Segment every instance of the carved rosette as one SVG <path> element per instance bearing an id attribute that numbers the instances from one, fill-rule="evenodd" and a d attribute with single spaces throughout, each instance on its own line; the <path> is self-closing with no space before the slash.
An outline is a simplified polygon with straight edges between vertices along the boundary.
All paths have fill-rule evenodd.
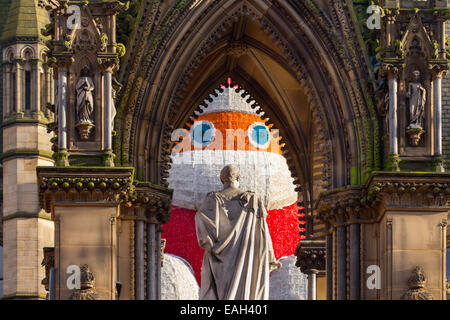
<path id="1" fill-rule="evenodd" d="M 420 266 L 416 266 L 408 280 L 408 285 L 409 289 L 406 292 L 402 297 L 402 300 L 433 300 L 432 294 L 425 289 L 426 283 L 426 276 L 422 267 Z"/>
<path id="2" fill-rule="evenodd" d="M 301 240 L 296 250 L 295 254 L 297 258 L 296 266 L 300 268 L 301 272 L 308 274 L 312 272 L 316 273 L 320 272 L 325 271 L 325 258 L 326 254 L 325 241 L 319 240 Z"/>
<path id="3" fill-rule="evenodd" d="M 118 203 L 126 203 L 130 201 L 129 197 L 133 189 L 132 180 L 133 168 L 96 168 L 56 167 L 39 167 L 37 170 L 39 190 L 39 199 L 40 207 L 44 209 L 48 212 L 52 212 L 52 202 L 57 201 L 105 201 Z"/>

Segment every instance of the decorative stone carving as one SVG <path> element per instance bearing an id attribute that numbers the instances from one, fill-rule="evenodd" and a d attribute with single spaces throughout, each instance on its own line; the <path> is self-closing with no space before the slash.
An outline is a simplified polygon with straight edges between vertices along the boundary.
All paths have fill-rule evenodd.
<path id="1" fill-rule="evenodd" d="M 408 134 L 410 139 L 410 144 L 415 147 L 417 147 L 419 144 L 420 140 L 422 136 L 425 132 L 423 129 L 419 128 L 409 128 L 407 131 Z"/>
<path id="2" fill-rule="evenodd" d="M 366 187 L 349 187 L 322 193 L 319 197 L 316 203 L 316 207 L 319 219 L 330 226 L 347 225 L 353 223 L 369 223 L 376 222 L 379 217 L 379 210 L 376 208 L 381 204 L 392 206 L 400 206 L 409 205 L 429 207 L 430 206 L 445 207 L 450 197 L 450 184 L 447 176 L 434 175 L 433 173 L 420 175 L 397 172 L 388 173 L 384 172 L 379 174 L 374 174 Z"/>
<path id="3" fill-rule="evenodd" d="M 136 182 L 134 191 L 130 195 L 130 205 L 137 207 L 146 207 L 146 214 L 147 222 L 159 225 L 167 223 L 169 221 L 171 213 L 172 199 L 173 190 L 169 189 L 146 182 Z"/>
<path id="4" fill-rule="evenodd" d="M 90 72 L 88 66 L 84 66 L 81 72 L 80 77 L 76 85 L 77 98 L 76 103 L 77 121 L 76 126 L 78 129 L 80 136 L 82 140 L 88 140 L 91 131 L 94 126 L 94 91 L 95 87 L 94 84 L 93 79 L 90 75 Z"/>
<path id="5" fill-rule="evenodd" d="M 426 291 L 425 287 L 426 283 L 426 277 L 423 269 L 421 266 L 417 266 L 413 271 L 411 275 L 408 280 L 408 286 L 409 288 L 406 293 L 402 296 L 402 300 L 433 300 L 432 294 Z"/>
<path id="6" fill-rule="evenodd" d="M 240 58 L 243 55 L 247 54 L 247 53 L 249 49 L 247 44 L 240 42 L 234 42 L 229 44 L 226 50 L 227 50 L 227 54 L 231 56 L 236 58 Z"/>
<path id="7" fill-rule="evenodd" d="M 81 279 L 80 280 L 80 289 L 76 289 L 70 296 L 69 300 L 97 300 L 98 297 L 94 287 L 95 285 L 95 279 L 93 274 L 90 270 L 88 265 L 84 264 L 80 269 L 81 273 L 80 274 Z"/>
<path id="8" fill-rule="evenodd" d="M 420 139 L 422 135 L 425 131 L 423 129 L 424 125 L 424 121 L 426 100 L 426 90 L 424 86 L 422 86 L 420 79 L 420 70 L 413 70 L 413 81 L 410 82 L 408 86 L 407 97 L 409 100 L 408 104 L 409 108 L 409 124 L 407 128 L 407 132 L 410 137 L 410 141 L 412 146 L 418 146 Z"/>
<path id="9" fill-rule="evenodd" d="M 54 267 L 55 257 L 54 247 L 44 247 L 43 249 L 44 257 L 42 261 L 41 266 L 45 267 L 45 277 L 41 282 L 42 285 L 44 285 L 46 291 L 49 291 L 50 270 L 50 269 Z M 48 292 L 46 298 L 47 300 L 48 298 Z"/>
<path id="10" fill-rule="evenodd" d="M 37 169 L 39 190 L 39 201 L 40 207 L 50 213 L 52 211 L 51 206 L 52 200 L 65 201 L 69 200 L 74 201 L 108 201 L 120 203 L 129 203 L 133 188 L 132 185 L 132 175 L 133 169 L 129 168 L 97 168 L 85 171 L 81 174 L 78 167 L 73 167 L 59 168 L 57 167 L 41 167 Z"/>
<path id="11" fill-rule="evenodd" d="M 326 252 L 325 245 L 325 241 L 319 240 L 301 240 L 296 250 L 295 254 L 297 258 L 296 266 L 300 268 L 301 272 L 308 274 L 310 272 L 316 272 L 325 271 L 325 258 Z"/>

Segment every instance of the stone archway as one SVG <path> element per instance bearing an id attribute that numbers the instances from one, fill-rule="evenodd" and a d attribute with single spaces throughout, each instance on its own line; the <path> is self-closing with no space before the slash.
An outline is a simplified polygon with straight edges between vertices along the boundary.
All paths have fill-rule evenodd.
<path id="1" fill-rule="evenodd" d="M 194 110 L 226 76 L 231 76 L 244 86 L 261 105 L 273 123 L 279 128 L 289 151 L 289 163 L 297 184 L 301 186 L 310 208 L 314 198 L 313 168 L 318 166 L 323 170 L 328 189 L 361 182 L 365 171 L 378 168 L 380 161 L 377 147 L 374 143 L 377 133 L 377 119 L 363 79 L 366 74 L 365 60 L 356 38 L 351 31 L 354 27 L 348 13 L 338 4 L 334 5 L 335 21 L 328 20 L 322 12 L 305 1 L 290 3 L 286 1 L 273 1 L 269 4 L 262 1 L 187 1 L 182 5 L 176 6 L 163 15 L 155 14 L 163 8 L 154 8 L 155 13 L 142 20 L 142 25 L 153 24 L 152 34 L 146 30 L 136 37 L 125 59 L 126 69 L 122 72 L 121 83 L 127 83 L 120 98 L 119 115 L 122 126 L 116 139 L 116 152 L 120 157 L 122 164 L 131 164 L 137 168 L 138 178 L 165 185 L 169 166 L 170 134 L 174 128 L 182 127 Z M 318 140 L 323 157 L 320 164 L 314 159 L 313 142 Z M 353 45 L 342 46 L 344 42 Z"/>

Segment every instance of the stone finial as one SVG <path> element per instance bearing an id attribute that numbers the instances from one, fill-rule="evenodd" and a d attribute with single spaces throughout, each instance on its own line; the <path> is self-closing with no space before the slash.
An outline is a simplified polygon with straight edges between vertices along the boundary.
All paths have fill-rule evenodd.
<path id="1" fill-rule="evenodd" d="M 420 266 L 416 266 L 408 280 L 408 286 L 409 288 L 406 293 L 402 296 L 402 300 L 433 300 L 432 294 L 426 291 L 425 287 L 426 283 L 426 276 L 422 267 Z"/>

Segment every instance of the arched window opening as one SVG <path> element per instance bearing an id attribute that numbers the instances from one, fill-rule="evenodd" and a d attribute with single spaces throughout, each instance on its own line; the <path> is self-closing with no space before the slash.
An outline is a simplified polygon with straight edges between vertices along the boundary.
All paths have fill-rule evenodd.
<path id="1" fill-rule="evenodd" d="M 38 107 L 41 112 L 45 112 L 46 97 L 45 96 L 45 77 L 43 72 L 40 72 L 39 75 L 39 80 L 40 78 L 39 85 L 39 92 L 40 100 L 39 98 L 40 104 Z"/>
<path id="2" fill-rule="evenodd" d="M 31 71 L 27 70 L 25 72 L 25 110 L 30 110 L 31 108 Z"/>
<path id="3" fill-rule="evenodd" d="M 11 99 L 10 103 L 11 109 L 11 113 L 13 113 L 17 112 L 17 88 L 16 84 L 17 80 L 17 76 L 16 71 L 13 71 L 11 75 L 11 81 L 10 86 L 12 89 Z"/>

